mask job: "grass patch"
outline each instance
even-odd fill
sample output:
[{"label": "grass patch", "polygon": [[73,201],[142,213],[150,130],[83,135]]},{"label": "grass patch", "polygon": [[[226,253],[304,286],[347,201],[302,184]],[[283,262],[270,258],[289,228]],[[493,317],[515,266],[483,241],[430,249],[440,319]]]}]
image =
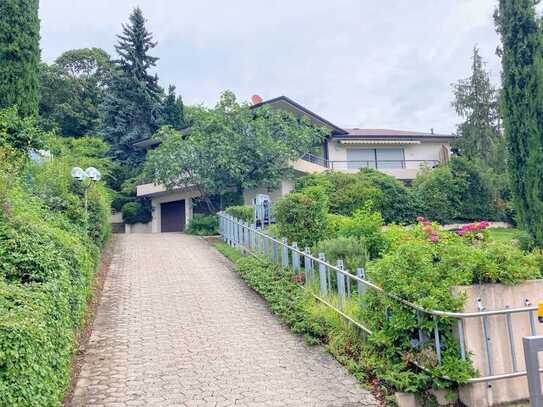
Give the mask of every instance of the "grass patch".
[{"label": "grass patch", "polygon": [[224,256],[231,260],[233,262],[237,264],[239,260],[244,257],[242,253],[229,245],[223,241],[218,239],[212,241],[213,246]]},{"label": "grass patch", "polygon": [[517,228],[492,228],[491,229],[487,229],[488,233],[493,240],[500,242],[507,243],[512,241],[518,239],[520,232]]}]

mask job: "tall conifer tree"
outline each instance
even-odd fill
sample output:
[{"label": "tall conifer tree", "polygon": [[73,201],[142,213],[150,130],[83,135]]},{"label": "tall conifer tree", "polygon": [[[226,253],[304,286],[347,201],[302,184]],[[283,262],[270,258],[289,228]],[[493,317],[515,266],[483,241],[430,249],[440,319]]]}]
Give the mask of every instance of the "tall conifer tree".
[{"label": "tall conifer tree", "polygon": [[113,145],[112,151],[118,159],[134,163],[138,161],[139,155],[132,145],[135,141],[149,137],[157,130],[160,114],[163,91],[158,84],[158,77],[148,72],[155,66],[158,59],[149,55],[149,51],[156,46],[151,33],[146,30],[144,17],[141,10],[137,7],[130,16],[128,25],[123,25],[123,33],[118,36],[119,41],[115,48],[120,58],[114,62],[114,68],[108,93],[101,106],[103,121],[101,132],[105,139]]},{"label": "tall conifer tree", "polygon": [[40,56],[39,42],[40,38],[40,24],[38,14],[39,0],[0,0],[0,109],[16,105],[20,114],[24,116],[36,114],[38,109],[39,66]]},{"label": "tall conifer tree", "polygon": [[502,142],[502,136],[499,130],[499,124],[497,91],[490,81],[489,73],[484,69],[484,64],[477,47],[473,47],[472,70],[470,77],[461,80],[453,85],[454,97],[453,105],[458,115],[465,120],[457,128],[459,138],[455,146],[461,155],[470,160],[482,161],[486,166],[496,167],[503,162],[504,157],[500,157]]},{"label": "tall conifer tree", "polygon": [[542,50],[543,44],[540,28],[535,13],[535,0],[500,0],[498,9],[495,15],[496,25],[502,41],[502,79],[503,117],[509,155],[508,165],[515,205],[520,223],[535,239],[538,244],[543,244],[543,59]]},{"label": "tall conifer tree", "polygon": [[175,90],[175,86],[171,85],[169,86],[168,93],[164,99],[162,106],[160,125],[171,125],[174,129],[179,130],[183,129],[186,126],[184,118],[184,107],[181,96],[176,96]]}]

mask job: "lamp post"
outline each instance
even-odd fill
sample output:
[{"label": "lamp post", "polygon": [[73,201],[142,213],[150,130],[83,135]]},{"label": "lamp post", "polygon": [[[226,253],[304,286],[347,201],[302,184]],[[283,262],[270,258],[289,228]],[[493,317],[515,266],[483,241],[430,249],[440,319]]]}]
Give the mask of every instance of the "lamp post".
[{"label": "lamp post", "polygon": [[[85,214],[88,218],[88,203],[87,194],[89,186],[92,181],[99,181],[101,178],[101,173],[97,169],[93,167],[89,167],[85,170],[79,167],[73,167],[71,171],[71,176],[76,179],[82,182],[84,187],[84,198]],[[88,178],[89,182],[85,182]]]}]

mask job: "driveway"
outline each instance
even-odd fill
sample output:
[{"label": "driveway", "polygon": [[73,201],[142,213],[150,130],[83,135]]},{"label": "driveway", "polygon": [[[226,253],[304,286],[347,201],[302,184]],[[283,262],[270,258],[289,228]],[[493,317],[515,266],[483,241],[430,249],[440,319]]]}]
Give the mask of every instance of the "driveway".
[{"label": "driveway", "polygon": [[321,348],[306,346],[301,338],[292,334],[269,310],[265,302],[256,294],[229,268],[226,260],[203,239],[182,234],[130,234],[117,235],[111,267],[106,281],[89,342],[84,351],[84,358],[71,405],[80,406],[360,406],[378,405],[372,395],[360,387],[352,376]]}]

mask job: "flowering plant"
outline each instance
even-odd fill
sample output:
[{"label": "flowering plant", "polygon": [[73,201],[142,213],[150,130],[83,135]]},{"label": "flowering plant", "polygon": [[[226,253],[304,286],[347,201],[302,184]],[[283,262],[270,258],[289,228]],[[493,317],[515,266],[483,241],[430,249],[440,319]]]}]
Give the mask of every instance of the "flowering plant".
[{"label": "flowering plant", "polygon": [[439,242],[439,236],[438,231],[435,227],[434,229],[434,224],[430,221],[419,215],[416,219],[422,230],[428,237],[431,242],[435,243]]},{"label": "flowering plant", "polygon": [[480,240],[478,241],[486,240],[488,237],[485,231],[491,224],[487,221],[483,221],[479,222],[463,225],[456,233],[460,236],[468,238],[474,240]]}]

